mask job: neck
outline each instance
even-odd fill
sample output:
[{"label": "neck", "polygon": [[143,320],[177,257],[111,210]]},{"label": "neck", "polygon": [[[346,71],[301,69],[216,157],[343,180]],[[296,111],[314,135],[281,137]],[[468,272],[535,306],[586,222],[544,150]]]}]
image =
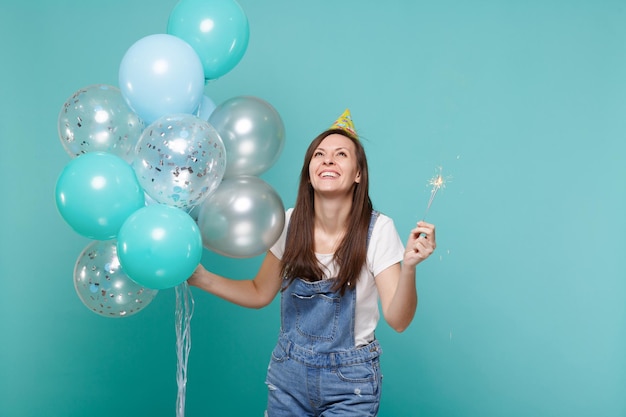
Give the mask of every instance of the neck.
[{"label": "neck", "polygon": [[352,200],[347,198],[338,199],[316,198],[315,201],[315,224],[316,228],[320,228],[329,234],[342,233],[344,232],[348,224],[348,219],[352,209]]}]

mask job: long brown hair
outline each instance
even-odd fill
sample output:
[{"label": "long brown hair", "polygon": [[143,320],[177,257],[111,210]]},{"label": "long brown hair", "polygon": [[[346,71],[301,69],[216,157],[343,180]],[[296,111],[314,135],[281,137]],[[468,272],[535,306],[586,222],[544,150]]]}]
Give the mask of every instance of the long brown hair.
[{"label": "long brown hair", "polygon": [[367,236],[371,213],[373,208],[369,193],[369,182],[367,161],[364,149],[358,138],[341,129],[329,129],[317,136],[311,143],[306,151],[300,177],[298,192],[294,209],[291,216],[284,254],[282,260],[282,276],[287,278],[290,284],[296,277],[308,281],[318,281],[323,278],[324,272],[315,254],[314,241],[314,193],[310,180],[309,165],[315,151],[326,137],[332,134],[340,134],[352,140],[355,145],[356,151],[357,168],[360,173],[360,182],[354,184],[351,215],[349,219],[347,232],[334,255],[334,259],[338,266],[338,278],[334,286],[334,290],[340,290],[342,295],[349,284],[354,286],[366,261],[367,249]]}]

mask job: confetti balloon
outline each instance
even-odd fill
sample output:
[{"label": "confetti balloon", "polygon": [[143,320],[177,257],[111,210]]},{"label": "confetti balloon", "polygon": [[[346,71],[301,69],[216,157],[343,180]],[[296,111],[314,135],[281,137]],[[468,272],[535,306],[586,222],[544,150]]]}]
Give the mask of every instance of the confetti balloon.
[{"label": "confetti balloon", "polygon": [[276,242],[283,230],[285,219],[284,207],[279,195],[271,186],[258,177],[250,176],[242,176],[224,180],[217,190],[200,205],[197,220],[201,233],[204,247],[217,253],[234,258],[246,258],[256,256],[265,252]]},{"label": "confetti balloon", "polygon": [[202,242],[200,232],[196,223],[188,214],[178,208],[161,204],[155,204],[144,207],[132,214],[123,225],[119,232],[117,244],[118,257],[124,270],[133,281],[148,288],[161,289],[174,287],[185,281],[193,272],[201,260],[202,252]]},{"label": "confetti balloon", "polygon": [[218,187],[223,177],[226,164],[226,153],[224,145],[217,131],[206,121],[192,115],[180,114],[165,116],[159,119],[145,129],[137,144],[133,166],[139,181],[148,195],[157,202],[180,208],[189,208],[198,204]]},{"label": "confetti balloon", "polygon": [[232,98],[220,104],[209,117],[209,121],[219,133],[224,143],[228,157],[228,161],[224,178],[246,175],[257,176],[271,167],[279,157],[284,145],[284,126],[281,118],[277,111],[267,102],[259,98],[248,96],[241,96]]},{"label": "confetti balloon", "polygon": [[84,153],[100,151],[114,154],[130,162],[133,156],[132,151],[144,127],[143,123],[139,118],[127,105],[119,89],[113,86],[98,84],[83,88],[75,92],[64,104],[58,117],[58,131],[63,147],[70,156],[75,157]]},{"label": "confetti balloon", "polygon": [[159,291],[143,287],[129,278],[121,267],[117,254],[116,240],[108,240],[106,241],[93,241],[84,249],[77,260],[74,271],[74,285],[78,296],[85,306],[94,312],[104,317],[117,318],[128,317],[137,313],[149,305]]}]

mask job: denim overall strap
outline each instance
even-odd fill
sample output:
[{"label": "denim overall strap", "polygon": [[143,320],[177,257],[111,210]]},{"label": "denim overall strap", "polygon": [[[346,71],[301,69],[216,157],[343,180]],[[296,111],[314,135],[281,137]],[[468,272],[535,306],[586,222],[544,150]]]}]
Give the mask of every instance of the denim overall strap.
[{"label": "denim overall strap", "polygon": [[[332,288],[336,280],[332,279],[310,282],[295,278],[288,287],[283,290],[281,297],[281,344],[295,347],[294,351],[314,352],[323,354],[338,353],[355,350],[355,334],[354,329],[356,298],[356,293],[354,285],[347,288],[343,296]],[[368,231],[368,245],[373,228],[379,213],[373,210]],[[316,358],[311,360],[324,362],[328,359]]]}]

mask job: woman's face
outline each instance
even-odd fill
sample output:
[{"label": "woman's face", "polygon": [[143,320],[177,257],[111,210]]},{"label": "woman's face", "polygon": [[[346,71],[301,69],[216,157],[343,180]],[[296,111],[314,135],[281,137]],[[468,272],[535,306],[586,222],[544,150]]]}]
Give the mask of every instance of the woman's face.
[{"label": "woman's face", "polygon": [[355,183],[360,182],[360,173],[357,166],[357,160],[354,142],[348,138],[340,134],[332,134],[323,139],[315,150],[309,164],[309,177],[314,190],[318,192],[335,195],[350,194]]}]

